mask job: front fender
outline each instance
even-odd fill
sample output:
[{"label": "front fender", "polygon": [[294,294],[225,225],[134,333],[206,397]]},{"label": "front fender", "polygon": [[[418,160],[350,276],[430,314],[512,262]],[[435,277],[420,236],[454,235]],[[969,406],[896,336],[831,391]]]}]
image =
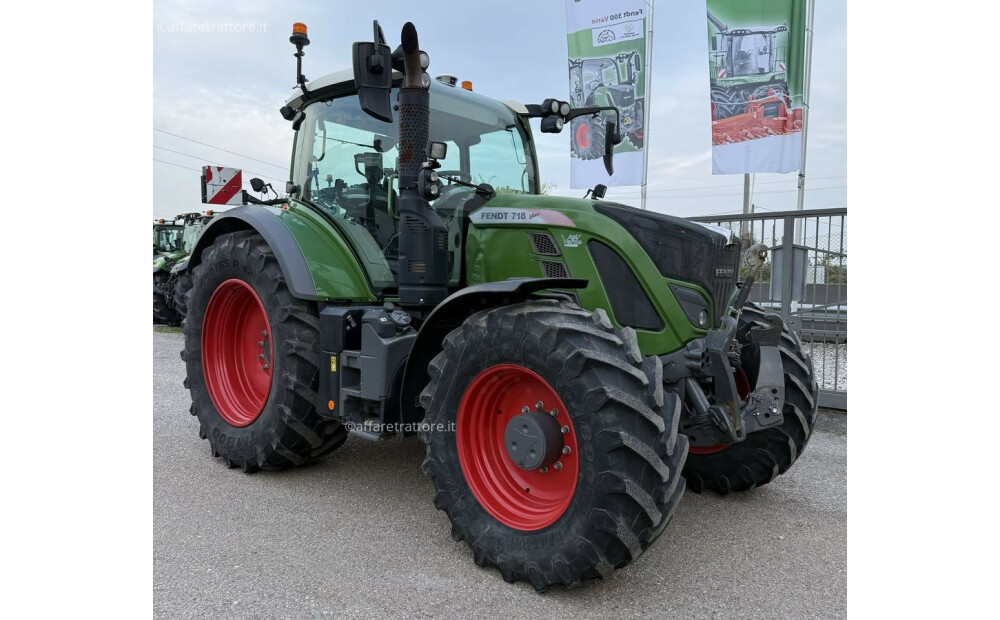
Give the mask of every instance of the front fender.
[{"label": "front fender", "polygon": [[173,276],[174,275],[184,272],[187,268],[191,257],[187,257],[177,262],[171,269],[170,272]]},{"label": "front fender", "polygon": [[419,393],[430,379],[427,369],[430,362],[443,348],[443,341],[446,335],[457,327],[470,315],[481,310],[520,302],[543,290],[564,289],[582,289],[587,287],[588,280],[573,278],[513,278],[506,280],[484,283],[467,287],[456,292],[437,305],[422,324],[407,360],[404,372],[400,404],[403,422],[414,423],[422,419],[423,413],[418,403]]}]

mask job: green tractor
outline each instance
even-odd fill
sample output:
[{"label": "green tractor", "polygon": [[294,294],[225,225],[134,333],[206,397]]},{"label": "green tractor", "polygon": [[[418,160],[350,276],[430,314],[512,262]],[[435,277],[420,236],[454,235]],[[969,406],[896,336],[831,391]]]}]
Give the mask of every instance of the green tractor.
[{"label": "green tractor", "polygon": [[709,64],[711,97],[713,108],[713,119],[718,120],[745,113],[751,100],[759,100],[775,95],[787,97],[788,91],[787,76],[788,29],[786,25],[763,28],[730,28],[709,11],[708,16],[710,27],[710,60]]},{"label": "green tractor", "polygon": [[[577,108],[588,106],[613,106],[621,112],[621,123],[620,130],[636,149],[642,149],[644,137],[644,98],[636,98],[636,85],[641,69],[640,53],[634,51],[620,54],[613,58],[570,59],[569,64],[569,76],[571,88],[571,104]],[[602,157],[605,140],[605,128],[609,115],[605,114],[598,117],[588,117],[578,118],[573,121],[571,141],[573,153],[578,157],[587,160]]]},{"label": "green tractor", "polygon": [[191,213],[179,215],[169,222],[161,219],[154,223],[153,302],[153,322],[177,327],[187,313],[184,304],[186,293],[190,288],[190,275],[186,272],[187,258],[201,234],[213,216],[213,212],[209,211],[205,213]]},{"label": "green tractor", "polygon": [[[400,46],[392,52],[376,21],[374,41],[353,44],[353,69],[306,82],[301,67],[306,26],[293,26],[299,84],[280,111],[296,131],[286,196],[228,210],[213,219],[192,251],[182,358],[200,435],[227,466],[248,472],[304,466],[340,448],[349,434],[368,439],[417,436],[427,445],[423,469],[435,485],[434,505],[448,514],[454,539],[466,541],[478,566],[495,566],[506,581],[526,580],[539,590],[604,577],[639,557],[664,531],[684,491],[742,492],[772,481],[801,456],[815,425],[817,385],[798,338],[776,315],[745,303],[767,248],[753,248],[754,269],[738,287],[740,245],[731,232],[604,201],[540,196],[535,144],[528,121],[539,117],[543,132],[555,132],[573,118],[601,116],[610,110],[549,100],[540,105],[506,104],[429,77],[413,24],[403,26]],[[615,128],[610,124],[604,162],[610,168]],[[517,190],[499,192],[481,179]]]}]

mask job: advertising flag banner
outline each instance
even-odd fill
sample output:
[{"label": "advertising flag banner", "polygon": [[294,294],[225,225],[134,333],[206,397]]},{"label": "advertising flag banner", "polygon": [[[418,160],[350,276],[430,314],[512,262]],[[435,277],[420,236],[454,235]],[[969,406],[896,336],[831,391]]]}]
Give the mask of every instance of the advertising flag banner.
[{"label": "advertising flag banner", "polygon": [[800,170],[802,143],[805,22],[806,0],[707,0],[709,71],[712,120],[713,174],[784,173]]},{"label": "advertising flag banner", "polygon": [[590,106],[616,106],[620,112],[620,132],[622,140],[614,149],[614,174],[609,177],[603,163],[606,122],[616,120],[613,112],[593,117],[581,117],[571,121],[571,188],[585,188],[600,183],[610,186],[641,185],[643,180],[644,136],[643,130],[645,97],[646,25],[649,7],[646,0],[566,0],[568,40],[570,103],[575,108]]}]

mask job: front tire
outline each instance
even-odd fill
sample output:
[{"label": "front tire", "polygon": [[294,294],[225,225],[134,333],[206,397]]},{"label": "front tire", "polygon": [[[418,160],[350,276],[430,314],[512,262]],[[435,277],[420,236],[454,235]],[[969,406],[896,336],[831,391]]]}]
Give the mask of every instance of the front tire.
[{"label": "front tire", "polygon": [[162,324],[170,326],[176,326],[180,325],[182,318],[180,314],[167,303],[167,287],[170,286],[169,281],[169,274],[164,271],[159,271],[153,274],[154,283],[153,290],[153,322],[157,324]]},{"label": "front tire", "polygon": [[[632,329],[615,329],[603,310],[588,313],[574,304],[538,299],[478,312],[446,337],[443,350],[429,365],[431,381],[421,395],[426,426],[421,435],[428,447],[423,469],[436,485],[435,506],[449,514],[453,539],[466,541],[478,566],[496,566],[506,581],[527,580],[540,592],[553,584],[573,585],[590,578],[604,578],[637,558],[663,532],[686,486],[680,474],[687,452],[687,438],[678,434],[679,402],[663,394],[661,360],[641,355]],[[563,432],[562,452],[555,463],[527,471],[512,460],[504,432],[519,415],[550,415]]]},{"label": "front tire", "polygon": [[175,285],[173,294],[174,306],[182,321],[187,315],[187,296],[192,287],[192,281],[190,272],[186,270],[178,274]]},{"label": "front tire", "polygon": [[[629,141],[635,148],[640,150],[643,148],[644,140],[644,124],[643,127],[635,131],[627,133],[626,136]],[[635,106],[635,117],[638,118],[640,123],[644,123],[645,119],[644,115],[643,100],[637,100]]]},{"label": "front tire", "polygon": [[[818,388],[810,358],[804,353],[799,337],[785,326],[779,347],[785,380],[785,401],[782,408],[783,420],[782,425],[748,434],[743,442],[726,446],[693,447],[683,473],[692,491],[711,490],[721,494],[746,491],[767,484],[788,470],[801,455],[811,437],[817,418]],[[752,327],[768,325],[764,315],[771,314],[755,304],[747,304],[741,315],[737,329],[737,340],[743,345],[741,355],[742,369],[750,391],[756,386],[759,363],[759,352],[749,342],[749,332]]]},{"label": "front tire", "polygon": [[192,270],[192,287],[189,297],[189,315],[185,322],[185,350],[181,353],[187,368],[186,384],[192,397],[191,413],[199,418],[201,437],[209,440],[213,456],[221,457],[229,467],[239,467],[248,472],[260,469],[280,469],[309,464],[339,447],[346,440],[346,430],[339,422],[319,417],[314,406],[318,383],[318,316],[314,304],[292,297],[275,256],[262,237],[250,230],[222,235],[203,253],[201,263]]}]

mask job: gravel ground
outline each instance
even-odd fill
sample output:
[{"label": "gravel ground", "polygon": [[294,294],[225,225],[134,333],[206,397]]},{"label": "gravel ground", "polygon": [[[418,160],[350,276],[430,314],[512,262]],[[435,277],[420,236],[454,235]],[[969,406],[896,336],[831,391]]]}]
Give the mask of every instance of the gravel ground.
[{"label": "gravel ground", "polygon": [[297,470],[246,475],[210,457],[208,443],[198,438],[196,420],[188,414],[189,394],[182,389],[181,334],[154,333],[154,614],[161,618],[506,617],[845,618],[846,614],[846,415],[824,414],[805,454],[785,476],[762,488],[727,498],[687,493],[666,532],[641,558],[606,581],[594,581],[576,589],[553,588],[540,596],[526,583],[506,584],[495,569],[477,568],[465,543],[453,543],[446,514],[432,508],[432,485],[419,470],[424,448],[418,440],[367,441],[352,436],[342,448],[319,464]]},{"label": "gravel ground", "polygon": [[819,387],[822,389],[847,391],[847,344],[824,343],[816,342],[812,343],[804,342],[805,351],[812,357]]}]

